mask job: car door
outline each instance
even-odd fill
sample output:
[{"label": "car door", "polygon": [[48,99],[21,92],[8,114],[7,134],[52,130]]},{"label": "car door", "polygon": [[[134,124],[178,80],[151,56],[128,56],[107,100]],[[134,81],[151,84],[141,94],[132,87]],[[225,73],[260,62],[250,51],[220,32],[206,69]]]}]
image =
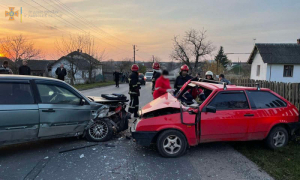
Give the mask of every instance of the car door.
[{"label": "car door", "polygon": [[252,108],[254,113],[253,112],[254,116],[253,118],[249,124],[249,132],[248,139],[251,140],[259,140],[264,139],[266,135],[272,126],[276,123],[281,122],[279,121],[284,122],[290,118],[294,118],[294,113],[291,109],[287,107],[287,103],[272,93],[268,91],[259,90],[253,90],[251,91],[246,91],[248,97]]},{"label": "car door", "polygon": [[1,80],[0,83],[0,144],[15,143],[13,142],[33,140],[37,138],[38,131],[39,125],[39,118],[38,105],[36,104],[31,85],[29,80]]},{"label": "car door", "polygon": [[83,104],[81,104],[82,96],[72,88],[68,85],[62,82],[52,81],[36,81],[36,85],[40,96],[40,101],[38,105],[39,109],[40,117],[40,128],[38,136],[43,137],[49,136],[74,135],[77,133],[82,133],[87,124],[90,120],[91,114],[90,106],[87,101]]},{"label": "car door", "polygon": [[[211,101],[209,102],[207,106],[203,108],[201,115],[201,142],[218,141],[243,140],[246,136],[248,128],[248,120],[253,116],[251,109],[249,108],[249,104],[244,91],[221,91],[215,95]],[[211,107],[216,108],[216,113],[210,112],[205,112],[207,107]]]}]

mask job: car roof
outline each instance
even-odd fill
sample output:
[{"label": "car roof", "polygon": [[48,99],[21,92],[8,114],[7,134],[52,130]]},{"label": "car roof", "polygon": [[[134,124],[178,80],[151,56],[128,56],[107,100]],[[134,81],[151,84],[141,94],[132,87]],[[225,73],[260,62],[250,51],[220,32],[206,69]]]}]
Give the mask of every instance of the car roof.
[{"label": "car roof", "polygon": [[[190,83],[196,84],[196,85],[204,87],[211,90],[222,90],[224,89],[224,85],[223,84],[219,84],[204,82],[193,81]],[[257,88],[255,87],[248,87],[232,85],[226,85],[227,90],[257,90]],[[261,88],[261,90],[271,91],[269,89],[265,88]]]},{"label": "car roof", "polygon": [[63,82],[60,80],[48,77],[33,76],[25,75],[7,75],[1,74],[0,76],[0,80],[50,80],[52,81]]}]

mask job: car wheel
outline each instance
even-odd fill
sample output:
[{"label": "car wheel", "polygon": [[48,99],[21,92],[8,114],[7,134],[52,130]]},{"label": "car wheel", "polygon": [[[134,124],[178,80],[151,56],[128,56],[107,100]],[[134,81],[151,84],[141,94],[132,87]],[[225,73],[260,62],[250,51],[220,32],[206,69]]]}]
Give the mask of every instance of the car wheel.
[{"label": "car wheel", "polygon": [[106,120],[97,120],[99,121],[95,121],[87,131],[86,133],[86,137],[88,141],[103,142],[111,139],[112,138],[113,132],[112,126],[110,122]]},{"label": "car wheel", "polygon": [[157,147],[160,154],[164,157],[177,157],[183,154],[186,150],[187,146],[187,142],[185,137],[181,132],[174,130],[167,130],[160,134],[157,140]]},{"label": "car wheel", "polygon": [[288,133],[286,129],[283,127],[279,126],[274,128],[270,131],[270,132],[266,140],[266,143],[268,147],[272,149],[276,149],[281,148],[287,145],[289,137],[288,138]]}]

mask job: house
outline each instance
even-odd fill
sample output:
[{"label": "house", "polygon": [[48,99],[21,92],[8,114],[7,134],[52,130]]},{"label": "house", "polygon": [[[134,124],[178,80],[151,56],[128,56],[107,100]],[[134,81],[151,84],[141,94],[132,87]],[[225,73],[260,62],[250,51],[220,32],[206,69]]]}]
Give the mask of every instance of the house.
[{"label": "house", "polygon": [[300,81],[300,39],[298,38],[297,43],[283,44],[276,44],[256,43],[250,56],[247,63],[251,64],[251,73],[250,78],[256,80],[263,80],[280,82],[295,83],[299,83]]},{"label": "house", "polygon": [[[40,76],[48,76],[49,71],[48,70],[48,66],[55,62],[55,60],[27,60],[28,63],[27,66],[30,67],[31,71],[31,75]],[[18,69],[23,64],[23,60],[19,60],[16,63]]]},{"label": "house", "polygon": [[[91,56],[85,53],[81,53],[83,52],[78,50],[72,52],[67,55],[62,57],[56,61],[50,66],[48,66],[49,76],[56,78],[56,74],[55,72],[57,68],[61,66],[62,63],[67,71],[67,76],[65,77],[65,81],[71,84],[71,80],[72,70],[74,74],[74,84],[82,84],[88,82],[89,78],[89,72],[91,72],[91,76],[93,81],[99,81],[103,80],[102,69],[102,64],[97,60]],[[93,67],[91,71],[91,66]]]}]

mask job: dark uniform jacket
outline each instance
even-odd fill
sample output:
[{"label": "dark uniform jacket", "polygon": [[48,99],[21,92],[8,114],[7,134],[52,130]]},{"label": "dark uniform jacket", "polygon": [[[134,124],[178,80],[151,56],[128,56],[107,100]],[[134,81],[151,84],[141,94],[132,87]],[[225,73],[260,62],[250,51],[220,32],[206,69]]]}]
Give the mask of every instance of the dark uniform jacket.
[{"label": "dark uniform jacket", "polygon": [[64,81],[64,77],[68,74],[67,73],[65,68],[60,69],[62,68],[58,67],[55,72],[57,73],[55,74],[59,77],[57,78]]},{"label": "dark uniform jacket", "polygon": [[22,65],[22,66],[19,67],[19,74],[22,75],[30,75],[31,73],[31,69],[27,66]]},{"label": "dark uniform jacket", "polygon": [[139,78],[138,80],[139,76],[138,78],[138,72],[132,72],[129,76],[129,94],[134,95],[140,96],[138,95],[140,95],[139,91],[140,87]]},{"label": "dark uniform jacket", "polygon": [[191,76],[187,74],[184,78],[181,74],[176,78],[174,86],[175,92],[175,94],[179,91],[182,86],[189,80],[192,79],[192,76]]},{"label": "dark uniform jacket", "polygon": [[152,92],[154,92],[155,88],[155,84],[157,79],[161,76],[161,73],[156,71],[154,71],[152,78]]},{"label": "dark uniform jacket", "polygon": [[115,71],[113,74],[114,75],[114,79],[115,81],[119,81],[120,75],[121,73]]}]

